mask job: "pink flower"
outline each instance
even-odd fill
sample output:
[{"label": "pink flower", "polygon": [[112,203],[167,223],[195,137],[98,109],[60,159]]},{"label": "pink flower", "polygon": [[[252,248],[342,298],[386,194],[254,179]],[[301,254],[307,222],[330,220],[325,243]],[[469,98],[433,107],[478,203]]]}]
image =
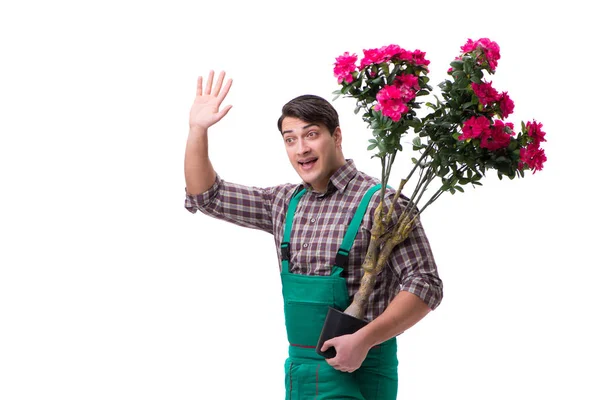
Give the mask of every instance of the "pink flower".
[{"label": "pink flower", "polygon": [[498,100],[502,118],[506,118],[511,114],[513,113],[514,109],[514,102],[510,98],[507,93],[508,92],[502,92]]},{"label": "pink flower", "polygon": [[416,97],[416,91],[420,89],[418,80],[417,76],[410,74],[402,74],[395,77],[394,86],[396,86],[399,90],[400,95],[399,98],[403,103],[408,103]]},{"label": "pink flower", "polygon": [[537,147],[542,142],[546,141],[545,137],[545,133],[542,129],[542,123],[538,123],[534,119],[533,122],[526,122],[526,131],[528,135],[532,138]]},{"label": "pink flower", "polygon": [[411,88],[415,90],[419,90],[420,88],[417,76],[410,74],[402,74],[397,76],[396,77],[394,83],[397,86],[405,86]]},{"label": "pink flower", "polygon": [[390,44],[392,45],[384,46],[379,49],[381,54],[385,61],[388,61],[404,51],[401,47],[395,44]]},{"label": "pink flower", "polygon": [[401,118],[403,114],[409,111],[409,109],[402,99],[407,94],[395,86],[388,86],[390,85],[384,87],[377,93],[376,98],[378,102],[373,108],[377,111],[381,111],[382,115],[387,116],[395,122],[398,122]]},{"label": "pink flower", "polygon": [[465,53],[472,53],[470,52],[480,53],[475,55],[479,63],[483,65],[487,62],[489,66],[491,71],[494,72],[497,66],[498,62],[500,58],[500,50],[498,44],[494,42],[487,38],[482,38],[474,42],[473,43],[472,39],[468,39],[467,43],[460,48]]},{"label": "pink flower", "polygon": [[412,62],[413,60],[413,52],[412,52],[408,50],[402,49],[396,56],[398,60],[409,62]]},{"label": "pink flower", "polygon": [[473,116],[463,124],[462,133],[458,138],[460,140],[474,139],[488,133],[490,128],[490,122],[488,118],[484,116],[477,117]]},{"label": "pink flower", "polygon": [[364,69],[367,66],[373,64],[377,64],[381,63],[385,61],[386,54],[379,49],[364,49],[363,51],[364,57],[361,59],[359,67],[360,70]]},{"label": "pink flower", "polygon": [[485,148],[491,151],[495,151],[499,149],[508,147],[510,143],[510,139],[511,135],[506,132],[504,123],[500,120],[495,120],[493,125],[490,130],[482,135],[480,147]]},{"label": "pink flower", "polygon": [[480,84],[474,83],[472,84],[472,88],[476,96],[478,97],[479,101],[484,107],[489,104],[498,101],[500,97],[499,93],[491,86],[492,82],[487,83],[485,82]]},{"label": "pink flower", "polygon": [[425,59],[425,53],[419,50],[411,51],[406,50],[395,44],[392,44],[375,49],[363,49],[364,57],[360,60],[359,69],[361,70],[370,65],[379,64],[389,62],[395,62],[402,61],[406,63],[427,68],[430,62],[429,60]]},{"label": "pink flower", "polygon": [[[533,175],[534,173],[543,169],[543,165],[547,160],[544,150],[535,143],[531,143],[526,147],[520,149],[520,158],[522,163],[526,164],[529,168],[533,170]],[[522,169],[522,165],[518,166]]]},{"label": "pink flower", "polygon": [[397,56],[399,60],[405,61],[411,64],[424,67],[428,70],[427,67],[430,63],[430,61],[424,58],[426,53],[419,50],[411,51],[405,50],[403,49]]},{"label": "pink flower", "polygon": [[430,63],[430,61],[424,58],[426,53],[421,51],[417,49],[413,53],[413,61],[415,65],[427,67]]},{"label": "pink flower", "polygon": [[398,88],[400,92],[400,99],[403,103],[407,103],[414,99],[416,96],[416,91],[410,87],[406,85],[402,85],[398,87]]},{"label": "pink flower", "polygon": [[352,74],[356,69],[357,54],[350,55],[347,51],[344,54],[336,58],[336,62],[334,65],[334,75],[337,79],[339,84],[343,81],[350,84],[353,80]]}]

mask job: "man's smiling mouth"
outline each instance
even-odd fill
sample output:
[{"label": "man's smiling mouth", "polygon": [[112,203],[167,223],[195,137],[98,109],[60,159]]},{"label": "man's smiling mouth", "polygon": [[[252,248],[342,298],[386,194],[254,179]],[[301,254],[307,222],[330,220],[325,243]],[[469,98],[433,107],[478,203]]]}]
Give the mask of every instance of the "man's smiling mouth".
[{"label": "man's smiling mouth", "polygon": [[310,169],[316,162],[318,158],[314,157],[312,158],[308,158],[297,162],[299,163],[301,168],[304,169]]}]

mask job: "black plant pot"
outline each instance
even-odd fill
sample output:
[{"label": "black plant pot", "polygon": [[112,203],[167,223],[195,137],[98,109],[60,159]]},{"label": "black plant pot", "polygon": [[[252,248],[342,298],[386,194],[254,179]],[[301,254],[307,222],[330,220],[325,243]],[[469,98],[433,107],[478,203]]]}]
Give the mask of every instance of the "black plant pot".
[{"label": "black plant pot", "polygon": [[368,324],[368,322],[354,317],[330,306],[316,347],[316,352],[320,355],[326,358],[332,358],[336,356],[336,351],[334,347],[331,347],[324,352],[320,350],[324,342],[332,338],[348,334],[354,333],[363,327]]}]

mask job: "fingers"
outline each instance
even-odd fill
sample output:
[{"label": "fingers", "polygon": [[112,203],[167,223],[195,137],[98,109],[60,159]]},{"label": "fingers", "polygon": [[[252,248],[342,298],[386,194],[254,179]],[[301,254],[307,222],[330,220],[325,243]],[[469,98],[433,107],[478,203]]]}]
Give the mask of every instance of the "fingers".
[{"label": "fingers", "polygon": [[221,71],[218,78],[213,91],[212,94],[216,96],[218,96],[221,89],[222,84],[225,76],[225,72],[223,71]]},{"label": "fingers", "polygon": [[335,357],[330,359],[326,359],[326,362],[333,368],[341,372],[345,372],[350,373],[354,372],[357,368],[352,368],[344,365],[337,360],[337,357]]},{"label": "fingers", "polygon": [[222,102],[228,93],[232,84],[232,79],[228,79],[223,88],[220,92],[217,98],[218,98],[219,104]]},{"label": "fingers", "polygon": [[212,83],[213,83],[214,71],[212,70],[210,70],[207,81],[206,86],[205,94],[208,95],[212,94],[211,93]]},{"label": "fingers", "polygon": [[220,110],[217,117],[217,121],[220,121],[229,111],[232,107],[232,105],[227,105],[229,106],[225,106],[222,110]]},{"label": "fingers", "polygon": [[355,370],[348,367],[344,366],[335,359],[337,358],[333,358],[331,359],[326,359],[326,362],[333,368],[341,372],[352,372]]},{"label": "fingers", "polygon": [[196,95],[198,96],[202,96],[203,92],[203,88],[202,86],[203,80],[202,76],[200,76],[197,81],[197,88]]},{"label": "fingers", "polygon": [[204,90],[203,89],[203,77],[201,76],[198,78],[196,96],[208,95],[212,95],[216,97],[221,101],[225,98],[231,86],[232,80],[228,79],[223,88],[223,83],[225,79],[225,72],[221,71],[213,88],[213,84],[214,76],[214,72],[215,71],[211,70],[208,75],[208,76]]},{"label": "fingers", "polygon": [[320,351],[324,352],[331,347],[332,347],[332,345],[329,340],[327,341],[325,341],[322,346],[320,350]]}]

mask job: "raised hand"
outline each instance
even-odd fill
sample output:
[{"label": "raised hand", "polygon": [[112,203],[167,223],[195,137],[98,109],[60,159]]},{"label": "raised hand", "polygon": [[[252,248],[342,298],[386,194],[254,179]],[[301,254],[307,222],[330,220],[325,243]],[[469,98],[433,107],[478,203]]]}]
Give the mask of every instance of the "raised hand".
[{"label": "raised hand", "polygon": [[190,111],[189,121],[190,125],[190,129],[198,128],[204,130],[221,120],[228,112],[232,106],[228,105],[221,108],[221,104],[225,98],[232,84],[232,80],[228,79],[223,87],[225,76],[225,72],[221,71],[213,87],[214,71],[210,70],[204,89],[203,87],[203,76],[198,77],[196,96]]}]

